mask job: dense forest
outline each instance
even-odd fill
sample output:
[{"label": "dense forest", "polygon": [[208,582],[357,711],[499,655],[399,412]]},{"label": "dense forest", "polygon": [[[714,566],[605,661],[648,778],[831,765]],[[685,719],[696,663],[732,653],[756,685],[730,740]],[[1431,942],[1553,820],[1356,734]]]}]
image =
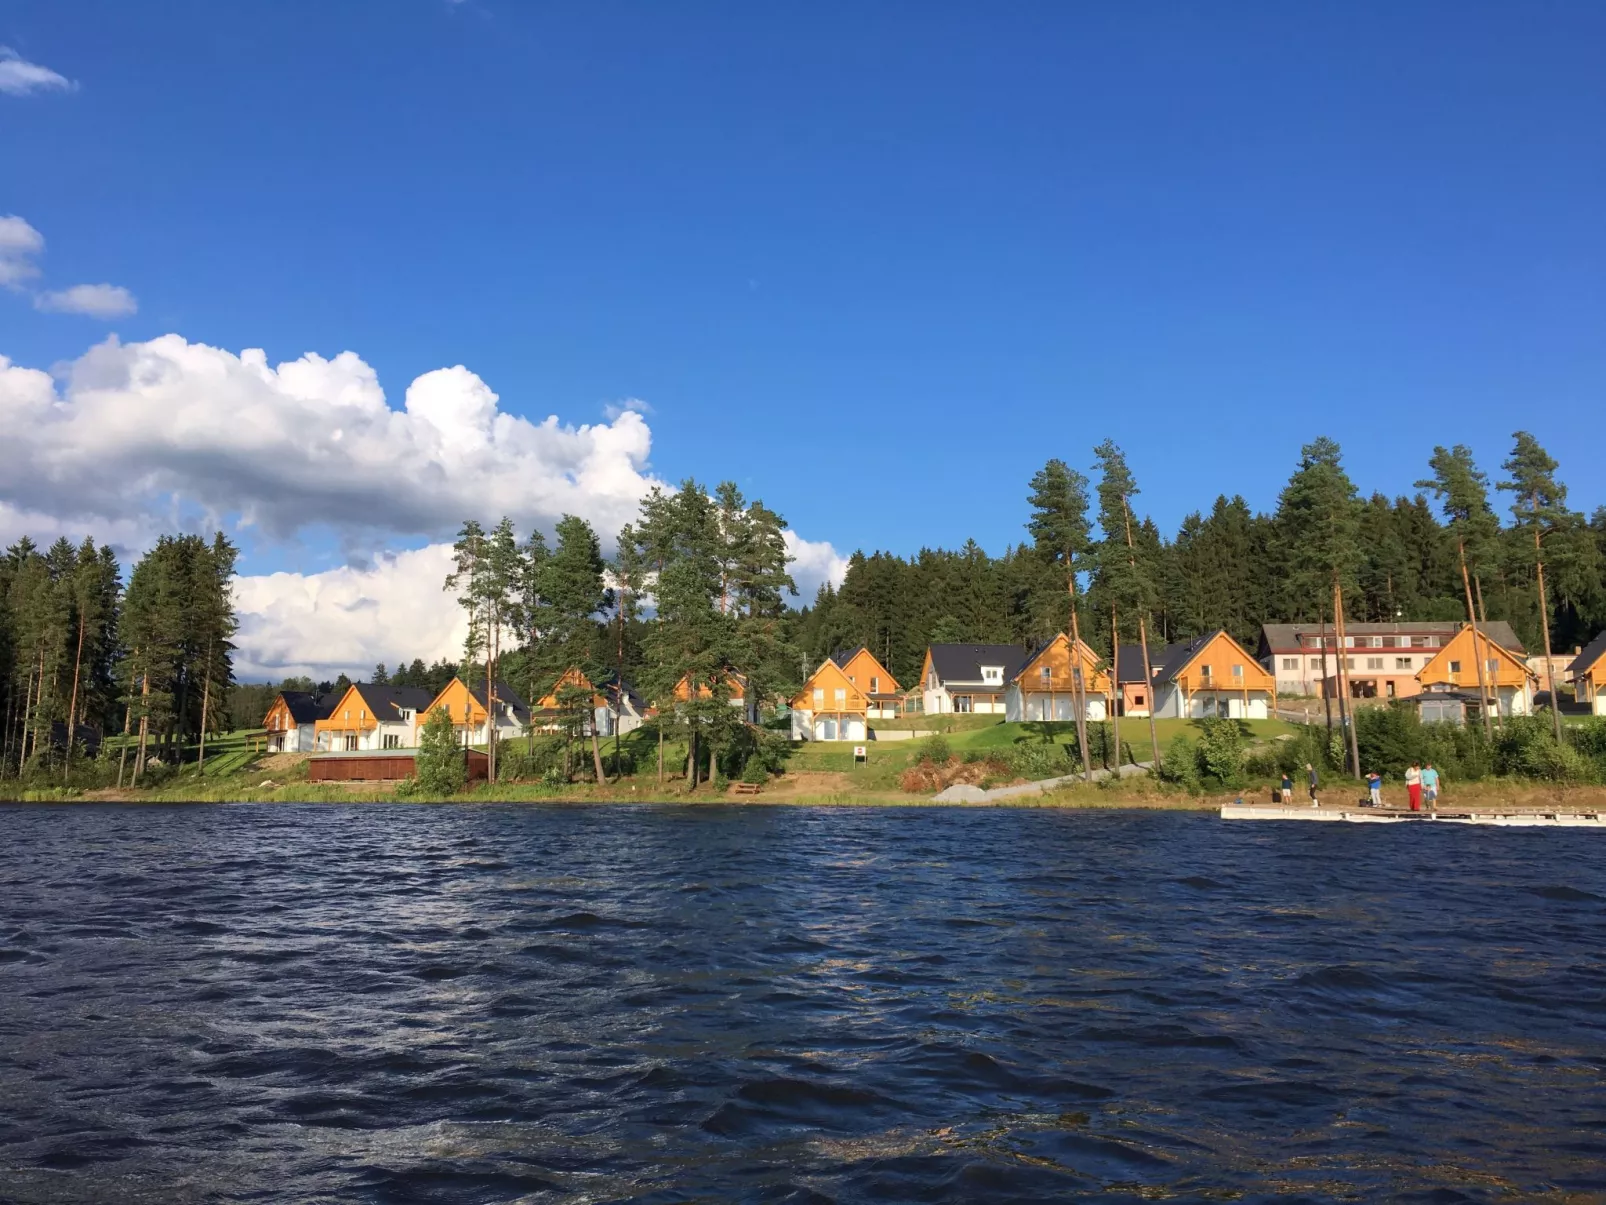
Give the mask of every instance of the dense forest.
[{"label": "dense forest", "polygon": [[[692,480],[645,497],[638,519],[615,535],[612,562],[597,531],[575,515],[520,539],[511,522],[463,524],[447,582],[470,621],[462,660],[375,667],[369,678],[438,691],[458,671],[473,683],[491,674],[536,700],[572,665],[600,685],[626,680],[650,700],[664,700],[684,678],[695,696],[678,714],[688,740],[727,745],[743,738],[726,699],[740,679],[758,699],[787,695],[830,652],[864,643],[910,688],[928,643],[954,641],[1037,643],[1072,627],[1103,653],[1115,637],[1161,644],[1220,627],[1252,646],[1264,621],[1507,619],[1532,650],[1568,650],[1606,627],[1606,506],[1589,518],[1569,508],[1557,464],[1531,435],[1519,431],[1494,483],[1464,446],[1436,448],[1407,494],[1361,498],[1344,469],[1339,445],[1325,438],[1307,444],[1269,515],[1228,496],[1187,517],[1171,539],[1141,510],[1141,491],[1120,448],[1107,441],[1092,450],[1087,474],[1055,457],[1023,485],[1023,541],[993,557],[972,541],[957,550],[925,549],[912,556],[856,552],[840,587],[823,586],[811,604],[796,610],[781,516],[727,482],[710,491]],[[111,548],[60,539],[44,550],[24,537],[0,561],[0,774],[67,760],[92,735],[128,735],[120,758],[201,756],[204,734],[258,724],[276,689],[337,690],[346,680],[234,683],[233,547],[222,534],[165,536],[139,559],[125,582]]]},{"label": "dense forest", "polygon": [[[1254,650],[1262,623],[1332,620],[1332,584],[1340,585],[1349,621],[1467,619],[1469,592],[1479,618],[1508,620],[1533,653],[1544,647],[1537,577],[1544,572],[1549,641],[1557,651],[1570,650],[1606,626],[1606,506],[1589,518],[1568,508],[1555,461],[1527,433],[1520,433],[1495,487],[1465,447],[1436,448],[1408,494],[1360,496],[1346,474],[1337,444],[1320,439],[1306,447],[1272,513],[1254,513],[1241,496],[1219,496],[1207,511],[1191,512],[1169,540],[1138,505],[1139,489],[1117,447],[1100,445],[1090,463],[1098,484],[1090,504],[1088,477],[1054,459],[1029,483],[1025,541],[992,557],[971,541],[957,551],[924,549],[911,557],[855,553],[840,588],[823,587],[797,624],[797,640],[813,660],[844,646],[868,645],[906,687],[914,685],[928,643],[958,641],[1034,644],[1069,626],[1074,574],[1081,635],[1102,652],[1108,652],[1112,613],[1147,619],[1152,640],[1166,643],[1222,627]],[[1136,621],[1118,620],[1122,642],[1136,642]],[[1497,510],[1504,499],[1510,518],[1502,524]]]}]

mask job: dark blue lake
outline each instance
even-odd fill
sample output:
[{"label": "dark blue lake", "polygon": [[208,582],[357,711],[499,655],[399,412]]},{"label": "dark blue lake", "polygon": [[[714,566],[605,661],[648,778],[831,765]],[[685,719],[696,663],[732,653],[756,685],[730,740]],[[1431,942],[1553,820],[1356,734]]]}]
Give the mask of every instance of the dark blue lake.
[{"label": "dark blue lake", "polygon": [[0,1200],[29,1202],[356,1201],[1552,1201],[1606,1201],[1606,838],[1591,833],[1450,827],[1225,823],[1205,814],[1028,810],[232,805],[224,807],[0,807]]}]

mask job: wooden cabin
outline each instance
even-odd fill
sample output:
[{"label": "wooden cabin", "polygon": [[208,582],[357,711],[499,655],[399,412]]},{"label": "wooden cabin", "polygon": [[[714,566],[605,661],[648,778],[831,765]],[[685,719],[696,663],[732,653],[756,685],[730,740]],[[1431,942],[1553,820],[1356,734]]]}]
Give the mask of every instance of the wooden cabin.
[{"label": "wooden cabin", "polygon": [[895,719],[901,714],[904,698],[903,689],[892,675],[867,647],[861,646],[855,649],[834,654],[831,659],[839,666],[850,682],[869,699],[868,719]]},{"label": "wooden cabin", "polygon": [[[730,671],[721,676],[728,704],[742,714],[743,719],[750,723],[758,723],[759,701],[748,697],[747,682],[745,676],[738,672]],[[691,700],[688,676],[683,676],[676,684],[672,693],[675,703],[685,703]],[[715,696],[708,682],[699,682],[696,697],[700,700],[708,700]]]},{"label": "wooden cabin", "polygon": [[828,657],[809,678],[791,702],[791,736],[795,740],[840,741],[863,741],[868,739],[868,714],[871,702],[870,696],[850,679],[842,666]]},{"label": "wooden cabin", "polygon": [[1157,653],[1151,646],[1151,657],[1154,716],[1166,718],[1200,718],[1269,719],[1275,707],[1275,678],[1243,646],[1222,629],[1187,641],[1162,647]]},{"label": "wooden cabin", "polygon": [[1576,654],[1568,668],[1568,678],[1573,682],[1576,702],[1587,705],[1592,715],[1606,716],[1606,632],[1602,632]]},{"label": "wooden cabin", "polygon": [[1109,674],[1101,667],[1101,658],[1084,642],[1078,642],[1073,653],[1072,638],[1060,632],[1049,642],[1031,653],[1009,681],[1005,694],[1005,717],[1008,722],[1037,721],[1074,721],[1077,694],[1076,675],[1080,673],[1086,720],[1099,721],[1105,720],[1110,686]]},{"label": "wooden cabin", "polygon": [[550,690],[537,701],[531,713],[531,725],[538,730],[555,731],[565,722],[559,698],[566,689],[574,688],[590,692],[590,721],[584,735],[589,735],[593,728],[598,736],[624,735],[639,728],[644,721],[648,710],[644,701],[628,682],[619,682],[611,672],[595,684],[579,667],[569,667],[554,683]]},{"label": "wooden cabin", "polygon": [[[450,719],[459,741],[466,746],[487,745],[492,725],[488,720],[484,683],[471,687],[459,677],[455,677],[427,705],[421,714],[421,721],[436,710],[444,710]],[[503,681],[494,684],[494,727],[499,740],[508,740],[524,735],[532,721],[529,707],[521,696]]]},{"label": "wooden cabin", "polygon": [[1483,688],[1490,703],[1497,708],[1500,716],[1531,714],[1538,679],[1523,657],[1495,642],[1481,629],[1475,634],[1471,623],[1466,625],[1417,673],[1421,690],[1456,690],[1476,693],[1479,689],[1478,660],[1484,661]]},{"label": "wooden cabin", "polygon": [[316,746],[315,726],[318,720],[327,719],[342,697],[332,692],[320,696],[312,692],[282,691],[275,698],[262,723],[267,735],[268,752],[312,752]]},{"label": "wooden cabin", "polygon": [[430,703],[430,695],[426,690],[369,683],[353,683],[323,717],[314,722],[314,748],[320,752],[349,752],[413,748],[417,743],[416,731],[420,716]]}]

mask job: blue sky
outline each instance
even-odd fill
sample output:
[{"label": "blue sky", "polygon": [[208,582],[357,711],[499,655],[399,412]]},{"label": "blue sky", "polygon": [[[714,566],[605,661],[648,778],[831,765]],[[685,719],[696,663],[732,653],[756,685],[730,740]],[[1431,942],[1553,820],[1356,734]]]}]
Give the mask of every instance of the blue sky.
[{"label": "blue sky", "polygon": [[1436,442],[1469,441],[1492,472],[1523,425],[1557,453],[1578,506],[1605,504],[1606,350],[1606,7],[1598,4],[818,4],[790,10],[736,3],[542,5],[504,0],[222,4],[14,0],[0,12],[0,45],[77,83],[75,89],[0,98],[0,214],[20,214],[49,241],[41,263],[51,282],[113,281],[138,295],[139,313],[109,322],[45,312],[0,292],[0,355],[37,368],[80,356],[110,329],[129,342],[165,334],[279,360],[352,349],[375,368],[393,406],[419,373],[464,363],[516,414],[594,423],[611,401],[645,399],[659,477],[736,478],[812,540],[906,552],[974,537],[993,550],[1022,537],[1025,480],[1051,454],[1083,467],[1106,435],[1127,448],[1148,508],[1167,530],[1224,490],[1270,507],[1304,440],[1334,434],[1362,489],[1406,490]]}]

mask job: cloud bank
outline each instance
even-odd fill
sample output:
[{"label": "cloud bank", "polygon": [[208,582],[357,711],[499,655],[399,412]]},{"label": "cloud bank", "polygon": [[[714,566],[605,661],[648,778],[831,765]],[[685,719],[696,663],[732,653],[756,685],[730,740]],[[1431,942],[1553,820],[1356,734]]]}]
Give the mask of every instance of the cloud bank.
[{"label": "cloud bank", "polygon": [[128,290],[120,286],[103,283],[72,286],[68,289],[37,294],[34,299],[35,308],[42,311],[79,314],[99,318],[111,318],[131,315],[137,312],[137,301]]},{"label": "cloud bank", "polygon": [[[141,344],[108,339],[51,374],[0,357],[0,429],[8,432],[7,473],[0,477],[0,540],[59,533],[92,535],[137,550],[177,525],[245,528],[273,541],[295,541],[312,532],[331,532],[347,552],[348,565],[319,572],[243,576],[239,581],[241,676],[367,671],[375,662],[455,654],[463,635],[457,605],[441,591],[451,536],[465,516],[511,517],[521,530],[550,528],[564,512],[586,517],[608,543],[659,479],[650,472],[651,433],[639,404],[612,408],[607,422],[572,425],[550,416],[538,422],[501,410],[499,396],[463,365],[426,372],[406,389],[401,409],[390,407],[373,368],[350,350],[328,359],[313,353],[271,366],[262,350],[225,351],[170,334]],[[846,562],[831,546],[787,534],[800,591],[806,599],[822,579],[840,581]],[[397,551],[423,538],[428,547]]]}]

